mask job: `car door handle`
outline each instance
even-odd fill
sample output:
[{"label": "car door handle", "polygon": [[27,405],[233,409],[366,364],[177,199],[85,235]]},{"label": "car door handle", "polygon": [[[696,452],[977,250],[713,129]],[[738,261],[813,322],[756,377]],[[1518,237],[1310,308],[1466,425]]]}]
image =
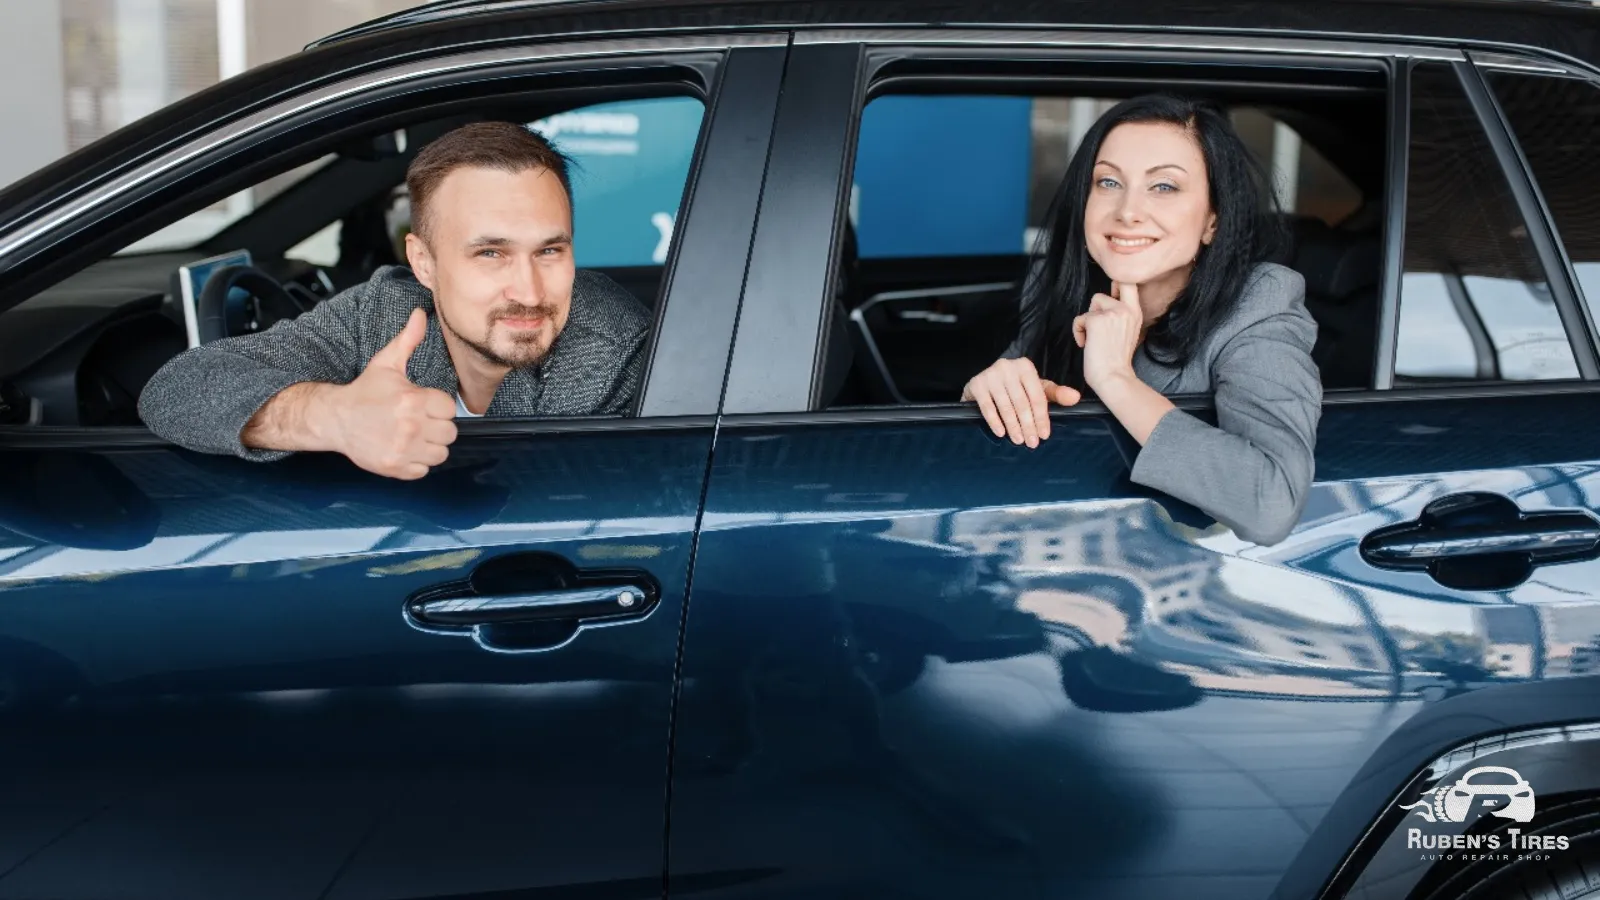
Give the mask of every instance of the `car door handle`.
[{"label": "car door handle", "polygon": [[1463,528],[1436,531],[1428,535],[1394,535],[1369,542],[1363,550],[1370,562],[1398,563],[1502,553],[1526,553],[1541,557],[1572,552],[1588,552],[1600,544],[1600,526],[1582,525],[1575,527],[1532,527],[1532,522],[1508,528]]},{"label": "car door handle", "polygon": [[1507,590],[1524,582],[1538,566],[1600,557],[1600,520],[1587,510],[1523,512],[1509,497],[1484,491],[1445,496],[1427,504],[1418,519],[1381,528],[1364,537],[1359,549],[1364,561],[1377,568],[1402,571],[1424,571],[1444,586],[1467,590]]},{"label": "car door handle", "polygon": [[409,605],[410,616],[420,624],[445,627],[461,627],[493,624],[559,621],[583,621],[634,616],[649,612],[650,592],[632,585],[609,585],[605,586],[497,596],[462,596],[437,599],[416,598]]},{"label": "car door handle", "polygon": [[417,630],[434,634],[469,636],[483,648],[499,652],[529,652],[549,650],[569,644],[586,627],[629,623],[645,619],[660,603],[661,593],[650,573],[639,570],[581,570],[563,557],[541,552],[507,554],[484,562],[466,579],[426,587],[409,596],[403,606],[405,621]]}]

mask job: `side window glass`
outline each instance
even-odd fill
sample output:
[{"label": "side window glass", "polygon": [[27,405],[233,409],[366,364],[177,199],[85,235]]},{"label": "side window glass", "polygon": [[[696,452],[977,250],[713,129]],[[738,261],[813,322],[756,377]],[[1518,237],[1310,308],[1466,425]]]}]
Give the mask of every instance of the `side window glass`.
[{"label": "side window glass", "polygon": [[1594,201],[1600,178],[1594,163],[1595,148],[1600,147],[1600,87],[1576,78],[1491,71],[1486,75],[1528,162],[1576,272],[1580,287],[1592,313],[1600,319],[1600,208]]},{"label": "side window glass", "polygon": [[571,176],[574,207],[574,259],[579,267],[659,266],[665,263],[701,125],[703,106],[699,99],[674,97],[593,105],[547,117],[529,125],[572,159]]},{"label": "side window glass", "polygon": [[1540,264],[1506,178],[1454,70],[1446,64],[1426,63],[1413,70],[1404,259],[1395,368],[1396,386],[1460,380],[1513,381],[1578,378],[1577,366]]}]

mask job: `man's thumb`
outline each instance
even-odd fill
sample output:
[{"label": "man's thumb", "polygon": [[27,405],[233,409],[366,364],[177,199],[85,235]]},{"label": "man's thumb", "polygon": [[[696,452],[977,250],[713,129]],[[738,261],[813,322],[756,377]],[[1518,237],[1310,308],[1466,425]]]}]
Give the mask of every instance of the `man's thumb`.
[{"label": "man's thumb", "polygon": [[382,366],[405,374],[410,357],[426,335],[426,313],[419,308],[412,311],[402,331],[375,355],[369,364],[369,368],[375,366]]}]

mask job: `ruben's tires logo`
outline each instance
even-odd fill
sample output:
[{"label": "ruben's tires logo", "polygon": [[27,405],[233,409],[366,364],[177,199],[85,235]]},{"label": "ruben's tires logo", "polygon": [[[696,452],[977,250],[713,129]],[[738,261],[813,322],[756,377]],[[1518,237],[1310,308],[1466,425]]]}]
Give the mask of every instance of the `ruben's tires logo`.
[{"label": "ruben's tires logo", "polygon": [[[1434,825],[1471,823],[1486,814],[1520,823],[1531,823],[1536,812],[1536,795],[1531,785],[1514,769],[1498,766],[1481,766],[1469,770],[1453,782],[1442,782],[1426,792],[1415,802],[1398,806]],[[1457,855],[1448,851],[1469,851],[1459,855],[1462,860],[1502,859],[1550,859],[1536,854],[1541,851],[1567,850],[1570,842],[1566,835],[1524,834],[1522,828],[1500,827],[1491,833],[1455,834],[1430,834],[1420,827],[1406,828],[1408,849],[1443,851],[1423,858],[1453,860]],[[1517,855],[1490,856],[1476,855],[1472,851],[1517,851]]]},{"label": "ruben's tires logo", "polygon": [[[1412,811],[1430,823],[1441,822],[1461,823],[1466,821],[1480,797],[1505,799],[1497,804],[1492,798],[1483,802],[1490,814],[1524,823],[1531,822],[1535,812],[1535,795],[1531,786],[1513,769],[1496,766],[1485,766],[1471,769],[1453,784],[1441,784],[1423,794],[1419,802],[1399,807]],[[1511,783],[1477,780],[1489,775],[1503,775],[1511,779]]]}]

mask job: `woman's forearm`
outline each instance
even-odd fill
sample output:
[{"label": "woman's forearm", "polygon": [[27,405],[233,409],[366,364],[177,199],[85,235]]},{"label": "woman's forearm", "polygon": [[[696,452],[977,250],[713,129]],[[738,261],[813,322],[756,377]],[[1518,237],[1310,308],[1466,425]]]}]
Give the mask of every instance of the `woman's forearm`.
[{"label": "woman's forearm", "polygon": [[1132,371],[1109,378],[1094,388],[1098,397],[1139,444],[1143,446],[1164,416],[1176,407],[1163,395],[1144,383]]}]

